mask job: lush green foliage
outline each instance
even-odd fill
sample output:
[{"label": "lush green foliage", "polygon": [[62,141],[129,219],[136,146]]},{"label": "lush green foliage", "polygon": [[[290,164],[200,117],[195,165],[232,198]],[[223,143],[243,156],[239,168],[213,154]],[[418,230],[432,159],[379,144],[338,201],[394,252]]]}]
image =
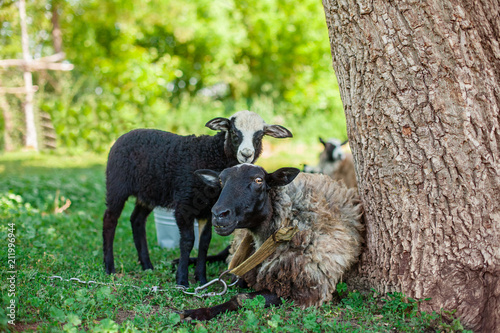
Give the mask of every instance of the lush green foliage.
[{"label": "lush green foliage", "polygon": [[[348,290],[346,283],[338,283],[338,299],[317,308],[301,309],[286,301],[282,306],[264,309],[262,299],[247,300],[244,308],[235,313],[221,315],[218,319],[205,323],[181,322],[177,310],[219,304],[238,292],[233,289],[225,296],[202,299],[185,296],[175,289],[175,268],[170,262],[179,254],[177,249],[169,250],[157,247],[154,223],[150,220],[147,229],[151,255],[155,270],[142,272],[137,262],[128,220],[132,206],[129,202],[119,223],[116,236],[115,251],[118,275],[109,277],[104,272],[102,262],[101,218],[104,208],[104,170],[102,157],[86,155],[69,160],[65,155],[17,155],[0,156],[0,247],[7,249],[8,224],[13,223],[15,227],[16,280],[15,284],[16,316],[15,331],[60,332],[81,332],[85,331],[106,332],[298,332],[398,332],[463,331],[459,321],[448,312],[428,314],[417,310],[422,301],[410,299],[399,293],[382,295],[374,291],[368,294]],[[0,319],[0,331],[14,330],[13,326],[8,325],[7,306],[12,298],[8,296],[5,270],[2,266]],[[91,280],[105,283],[108,285],[87,285],[48,279],[54,275],[59,275],[66,279],[74,277],[87,281]],[[226,267],[222,264],[211,264],[208,268],[208,278],[215,278]],[[215,237],[211,251],[216,252],[227,244],[227,238]],[[155,293],[126,286],[144,287],[159,286],[168,291]],[[56,208],[61,208],[68,198],[72,205],[62,213],[55,213]],[[2,251],[2,265],[6,262],[6,252]],[[289,166],[291,161],[281,161]]]},{"label": "lush green foliage", "polygon": [[[50,19],[54,8],[58,10],[67,59],[76,66],[71,73],[47,72],[35,75],[35,82],[41,89],[36,95],[38,107],[51,115],[57,131],[60,146],[88,150],[107,150],[111,142],[126,131],[138,127],[154,127],[182,133],[208,133],[203,124],[214,116],[227,116],[241,109],[251,109],[262,113],[268,122],[277,122],[290,127],[298,140],[312,142],[318,135],[346,138],[345,122],[338,90],[332,67],[327,31],[321,2],[314,0],[219,1],[197,0],[172,1],[156,0],[143,1],[121,0],[95,1],[35,0],[28,2],[29,30],[32,39],[31,48],[36,58],[53,54]],[[17,6],[7,3],[0,12],[0,45],[0,58],[21,58],[19,23]],[[21,85],[22,74],[17,70],[9,70],[1,77],[5,85]],[[10,96],[9,101],[16,111],[20,106],[17,97]],[[23,127],[18,116],[16,127]]]}]

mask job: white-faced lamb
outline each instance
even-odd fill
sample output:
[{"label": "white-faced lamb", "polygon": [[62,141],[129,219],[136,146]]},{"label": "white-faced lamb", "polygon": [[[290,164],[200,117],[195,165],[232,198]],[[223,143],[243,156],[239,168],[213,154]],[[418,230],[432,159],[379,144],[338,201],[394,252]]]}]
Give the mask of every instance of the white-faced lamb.
[{"label": "white-faced lamb", "polygon": [[332,138],[325,142],[320,136],[319,141],[324,145],[324,150],[320,153],[319,160],[319,164],[315,167],[311,167],[307,165],[304,166],[304,171],[311,173],[322,173],[328,175],[335,180],[343,180],[347,187],[351,188],[353,187],[357,187],[357,184],[353,157],[351,153],[346,152],[344,148],[348,141],[342,142],[338,139]]},{"label": "white-faced lamb", "polygon": [[249,294],[241,294],[222,304],[215,307],[186,310],[182,313],[182,317],[203,320],[207,320],[226,310],[234,310],[240,307],[243,299],[263,295],[266,300],[266,305],[281,303],[281,297],[291,300],[300,307],[317,306],[332,299],[338,281],[350,266],[359,259],[362,241],[362,207],[355,189],[349,189],[341,182],[337,182],[325,175],[300,173],[298,168],[282,168],[272,173],[268,173],[261,167],[249,164],[242,164],[227,169],[220,173],[212,170],[200,170],[195,172],[211,186],[221,188],[219,199],[212,209],[212,221],[215,231],[221,235],[228,235],[237,229],[246,229],[253,238],[255,248],[259,248],[263,242],[283,226],[298,227],[298,231],[289,242],[281,243],[274,252],[258,266],[243,275],[244,280],[257,292]]},{"label": "white-faced lamb", "polygon": [[189,255],[193,247],[194,239],[194,218],[209,220],[200,234],[198,258],[195,269],[195,278],[201,283],[206,283],[206,259],[212,231],[210,218],[212,205],[216,202],[219,193],[208,187],[194,174],[195,170],[206,168],[221,171],[226,168],[241,163],[254,163],[261,153],[263,136],[267,135],[277,138],[292,137],[291,132],[282,126],[266,124],[258,114],[248,111],[239,111],[229,118],[215,118],[206,123],[207,128],[221,132],[213,136],[182,136],[163,131],[150,129],[138,129],[122,135],[112,147],[109,154],[106,172],[106,201],[107,207],[103,219],[103,246],[105,270],[108,274],[115,273],[113,250],[113,242],[118,219],[128,198],[133,195],[137,199],[131,218],[133,238],[143,270],[154,269],[149,256],[145,230],[146,219],[154,207],[159,206],[173,209],[180,234],[180,256],[176,277],[177,284],[188,287],[188,275]]}]

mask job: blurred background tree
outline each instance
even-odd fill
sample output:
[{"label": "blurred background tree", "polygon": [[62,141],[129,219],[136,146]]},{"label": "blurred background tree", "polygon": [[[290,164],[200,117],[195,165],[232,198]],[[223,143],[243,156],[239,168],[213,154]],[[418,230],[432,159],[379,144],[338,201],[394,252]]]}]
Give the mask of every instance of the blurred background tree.
[{"label": "blurred background tree", "polygon": [[[210,132],[204,128],[205,122],[215,116],[227,116],[241,109],[250,109],[259,113],[269,122],[281,123],[292,129],[298,142],[315,143],[318,136],[346,138],[345,121],[340,98],[332,67],[327,28],[321,3],[314,0],[220,1],[196,0],[170,1],[163,0],[137,1],[128,0],[90,1],[68,0],[27,0],[28,27],[33,58],[54,54],[60,47],[66,54],[66,60],[75,65],[72,72],[34,72],[34,83],[40,87],[35,97],[36,108],[51,115],[57,136],[57,147],[72,151],[106,151],[118,136],[136,127],[154,127],[182,134]],[[20,28],[16,2],[7,0],[0,4],[0,59],[21,58]],[[13,137],[17,145],[21,145],[23,135],[20,100],[14,94],[5,97],[11,111],[15,111]],[[11,68],[0,71],[1,86],[22,86],[22,72],[18,69]],[[55,41],[54,28],[58,24],[62,36],[62,46]]]}]

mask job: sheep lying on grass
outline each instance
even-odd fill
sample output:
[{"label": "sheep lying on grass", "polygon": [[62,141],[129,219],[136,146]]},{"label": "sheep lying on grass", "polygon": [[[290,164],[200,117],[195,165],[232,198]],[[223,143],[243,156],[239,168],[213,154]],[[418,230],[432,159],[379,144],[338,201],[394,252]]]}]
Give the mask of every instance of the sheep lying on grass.
[{"label": "sheep lying on grass", "polygon": [[220,173],[212,170],[200,170],[196,172],[209,186],[221,188],[219,199],[212,209],[212,221],[215,231],[221,235],[229,235],[236,229],[247,229],[253,237],[255,248],[260,247],[262,243],[282,226],[297,226],[299,230],[290,241],[279,245],[276,251],[261,264],[244,275],[244,280],[257,292],[250,294],[241,294],[218,306],[184,311],[182,314],[184,318],[207,320],[226,310],[234,310],[241,306],[242,299],[263,295],[266,300],[266,305],[281,303],[280,297],[293,300],[294,304],[302,307],[317,306],[332,299],[337,283],[345,271],[357,260],[360,253],[362,238],[360,234],[363,228],[361,222],[362,208],[355,189],[347,189],[343,183],[334,181],[326,175],[300,173],[296,168],[283,168],[269,174],[261,167],[249,164],[243,164],[227,169]]},{"label": "sheep lying on grass", "polygon": [[[207,186],[193,173],[197,169],[208,168],[220,171],[228,167],[241,163],[254,163],[262,151],[261,142],[264,135],[280,138],[291,137],[290,131],[280,125],[267,125],[257,113],[241,111],[228,118],[214,118],[205,125],[211,129],[221,131],[214,136],[182,136],[158,130],[146,129],[134,130],[120,137],[110,150],[106,172],[106,199],[107,207],[103,220],[103,246],[105,270],[108,274],[115,272],[113,249],[113,242],[118,219],[129,196],[135,196],[137,200],[131,218],[133,236],[139,259],[143,269],[153,269],[148,250],[145,229],[146,219],[154,207],[159,206],[174,209],[176,221],[180,232],[180,257],[176,278],[177,284],[188,286],[188,269],[189,255],[193,247],[194,239],[194,219],[208,219],[211,215],[210,210],[219,195],[218,190],[207,190]],[[195,278],[202,283],[206,283],[206,258],[212,230],[210,220],[200,234],[199,251],[195,272]]]},{"label": "sheep lying on grass", "polygon": [[332,138],[325,142],[320,136],[319,141],[323,144],[324,149],[320,154],[319,163],[316,167],[304,166],[304,172],[315,173],[322,173],[328,175],[335,180],[343,180],[348,188],[357,187],[357,183],[353,158],[352,154],[345,152],[343,148],[347,143],[347,141],[342,143],[339,139]]}]

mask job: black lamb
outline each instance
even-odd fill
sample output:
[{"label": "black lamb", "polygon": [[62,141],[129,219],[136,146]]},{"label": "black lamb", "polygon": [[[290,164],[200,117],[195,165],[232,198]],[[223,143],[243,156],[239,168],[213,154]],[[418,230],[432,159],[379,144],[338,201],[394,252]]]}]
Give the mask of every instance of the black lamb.
[{"label": "black lamb", "polygon": [[132,226],[134,240],[140,262],[143,269],[153,269],[148,250],[145,229],[146,218],[156,206],[174,209],[176,221],[180,234],[180,257],[176,277],[177,284],[188,287],[188,274],[189,256],[194,244],[194,218],[207,221],[200,235],[198,258],[195,269],[195,279],[201,283],[206,283],[206,259],[212,232],[211,215],[211,208],[217,200],[219,193],[206,185],[194,174],[194,170],[203,169],[222,170],[240,163],[254,163],[262,151],[262,136],[267,135],[277,138],[292,137],[291,132],[282,126],[266,124],[258,114],[248,111],[241,111],[228,118],[216,118],[209,121],[205,126],[221,132],[213,136],[182,136],[163,131],[150,129],[137,129],[125,134],[118,139],[110,150],[106,172],[107,206],[103,220],[103,246],[105,270],[108,274],[115,273],[113,250],[113,242],[118,219],[128,198],[133,195],[137,199],[134,210],[130,218]]}]

